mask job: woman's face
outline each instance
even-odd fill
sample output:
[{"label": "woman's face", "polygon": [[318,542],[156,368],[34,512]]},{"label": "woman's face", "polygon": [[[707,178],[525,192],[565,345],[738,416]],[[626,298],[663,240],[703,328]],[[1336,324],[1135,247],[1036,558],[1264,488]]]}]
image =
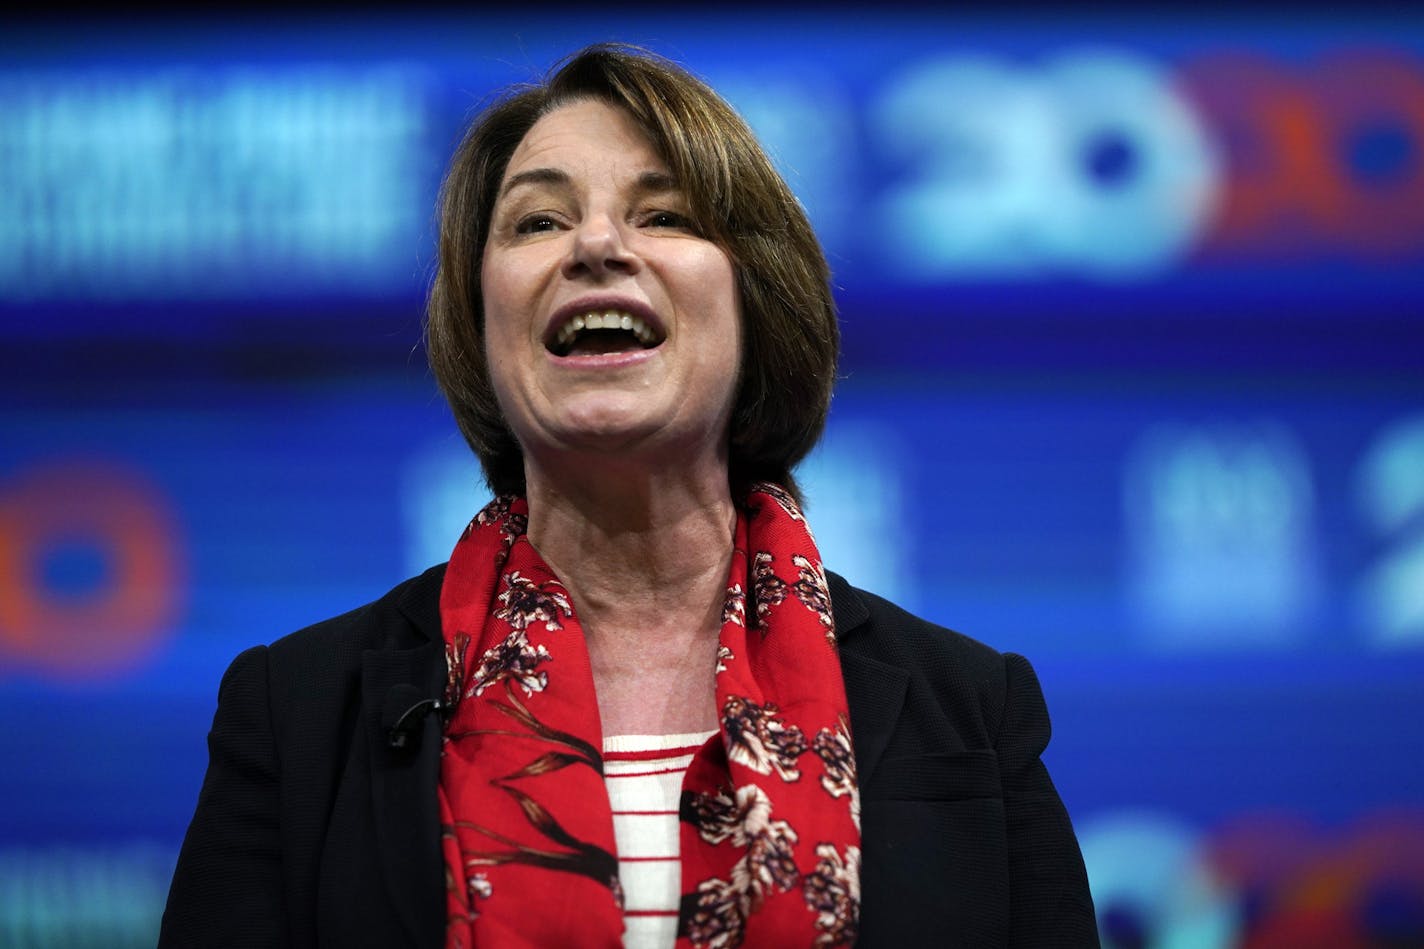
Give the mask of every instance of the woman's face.
[{"label": "woman's face", "polygon": [[740,360],[740,304],[732,262],[720,247],[699,235],[683,192],[638,126],[621,110],[599,101],[583,100],[560,107],[535,123],[512,155],[495,204],[482,264],[486,349],[492,380],[505,416],[528,458],[557,457],[557,452],[615,452],[623,460],[689,458],[726,464],[726,443]]}]

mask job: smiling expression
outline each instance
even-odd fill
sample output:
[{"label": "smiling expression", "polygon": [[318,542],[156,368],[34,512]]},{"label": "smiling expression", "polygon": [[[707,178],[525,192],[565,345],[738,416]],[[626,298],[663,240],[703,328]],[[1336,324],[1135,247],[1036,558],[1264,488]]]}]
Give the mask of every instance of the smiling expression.
[{"label": "smiling expression", "polygon": [[642,130],[625,112],[598,100],[579,100],[550,111],[531,128],[511,157],[496,201],[482,263],[486,355],[499,404],[527,459],[536,461],[569,452],[617,453],[619,457],[711,461],[725,468],[728,425],[735,393],[741,348],[740,307],[735,271],[726,251],[700,234],[682,191]]}]

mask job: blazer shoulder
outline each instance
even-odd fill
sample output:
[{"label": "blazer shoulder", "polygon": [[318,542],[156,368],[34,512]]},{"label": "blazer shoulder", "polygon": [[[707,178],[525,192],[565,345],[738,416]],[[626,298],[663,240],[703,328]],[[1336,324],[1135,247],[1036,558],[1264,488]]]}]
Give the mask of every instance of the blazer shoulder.
[{"label": "blazer shoulder", "polygon": [[877,594],[855,587],[842,577],[828,571],[839,638],[843,641],[893,664],[913,664],[930,657],[937,661],[952,662],[964,668],[1002,677],[1006,655],[993,647],[958,631],[921,618]]},{"label": "blazer shoulder", "polygon": [[[935,696],[937,705],[956,719],[968,715],[961,727],[994,735],[999,729],[1009,688],[1010,663],[1018,658],[955,630],[921,618],[877,594],[854,587],[843,578],[828,572],[842,653],[849,652],[899,668]],[[970,720],[979,722],[971,728]]]},{"label": "blazer shoulder", "polygon": [[399,584],[377,599],[344,613],[310,625],[275,640],[268,648],[273,661],[280,663],[299,660],[312,656],[331,656],[334,650],[396,649],[410,648],[440,637],[439,598],[446,565],[440,564]]}]

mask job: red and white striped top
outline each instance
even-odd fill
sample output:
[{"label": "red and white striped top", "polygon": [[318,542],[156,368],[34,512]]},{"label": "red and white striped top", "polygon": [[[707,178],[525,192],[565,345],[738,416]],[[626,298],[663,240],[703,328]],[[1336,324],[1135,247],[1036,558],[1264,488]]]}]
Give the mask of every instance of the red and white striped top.
[{"label": "red and white striped top", "polygon": [[694,755],[716,731],[658,736],[632,735],[605,737],[603,745],[605,783],[611,800],[621,882],[625,901],[625,927],[624,944],[627,949],[667,949],[675,944],[680,893],[679,834],[678,816],[682,779]]}]

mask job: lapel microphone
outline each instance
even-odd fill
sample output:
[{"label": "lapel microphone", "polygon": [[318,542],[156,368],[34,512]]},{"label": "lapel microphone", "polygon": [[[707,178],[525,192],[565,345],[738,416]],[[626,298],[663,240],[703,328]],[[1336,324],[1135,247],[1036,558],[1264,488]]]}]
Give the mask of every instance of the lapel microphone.
[{"label": "lapel microphone", "polygon": [[442,700],[433,698],[422,698],[420,689],[410,684],[401,684],[393,687],[387,691],[383,707],[382,724],[386,731],[388,747],[400,750],[419,746],[420,731],[426,716],[433,712],[443,712],[447,706]]}]

